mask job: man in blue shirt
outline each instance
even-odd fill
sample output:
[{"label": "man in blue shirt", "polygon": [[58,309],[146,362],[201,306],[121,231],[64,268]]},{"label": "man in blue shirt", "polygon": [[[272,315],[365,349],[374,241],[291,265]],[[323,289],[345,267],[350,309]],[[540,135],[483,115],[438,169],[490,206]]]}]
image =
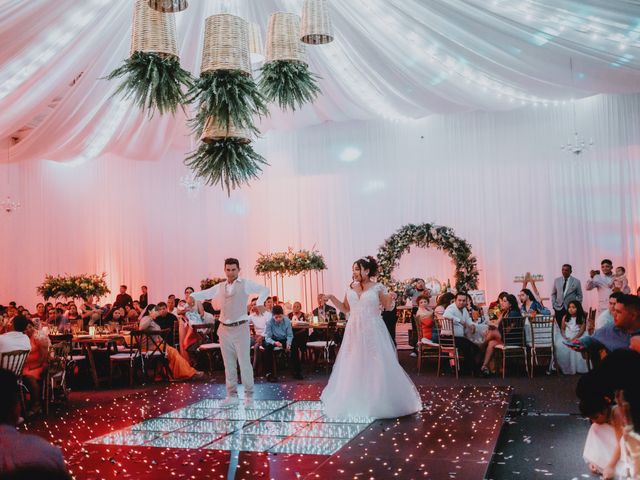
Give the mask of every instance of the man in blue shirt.
[{"label": "man in blue shirt", "polygon": [[598,329],[590,336],[585,336],[575,342],[575,350],[588,350],[593,363],[598,364],[601,357],[600,352],[603,350],[608,353],[618,349],[629,349],[631,337],[640,335],[640,297],[633,295],[626,295],[612,294],[610,298],[616,298],[617,301],[615,305],[613,314],[614,320],[613,324],[608,323]]},{"label": "man in blue shirt", "polygon": [[290,319],[284,315],[283,308],[279,305],[275,305],[272,310],[272,318],[267,322],[264,335],[265,349],[265,368],[267,372],[266,377],[270,382],[277,381],[273,373],[274,348],[281,348],[286,354],[290,354],[290,359],[294,378],[302,380],[300,358],[301,354],[300,347],[296,341],[294,341],[294,337]]}]

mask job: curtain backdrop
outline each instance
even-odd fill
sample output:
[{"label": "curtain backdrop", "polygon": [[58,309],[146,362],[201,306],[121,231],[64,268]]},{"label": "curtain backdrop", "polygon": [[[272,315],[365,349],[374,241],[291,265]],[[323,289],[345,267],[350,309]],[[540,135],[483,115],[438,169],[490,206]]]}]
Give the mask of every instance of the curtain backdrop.
[{"label": "curtain backdrop", "polygon": [[[189,145],[140,161],[110,154],[83,162],[30,161],[0,164],[0,194],[16,197],[23,206],[11,215],[0,211],[0,304],[13,300],[31,307],[37,300],[35,288],[46,274],[107,272],[113,300],[119,283],[127,283],[134,297],[145,283],[154,301],[173,293],[180,295],[186,285],[197,286],[205,276],[221,276],[224,257],[238,256],[245,275],[251,277],[258,252],[317,247],[325,256],[329,269],[325,274],[325,289],[340,296],[348,285],[352,260],[376,252],[379,245],[400,226],[409,223],[433,222],[451,227],[471,243],[479,261],[481,286],[491,298],[503,289],[515,291],[514,276],[528,271],[546,276],[539,289],[547,296],[562,263],[573,263],[575,274],[583,281],[605,256],[626,267],[633,288],[640,278],[640,95],[593,97],[576,102],[577,131],[596,142],[593,150],[577,157],[560,150],[574,131],[571,106],[525,108],[509,112],[452,114],[408,122],[364,121],[333,123],[287,132],[269,132],[256,146],[270,163],[260,180],[228,196],[221,189],[204,187],[196,197],[190,197],[178,181],[187,171],[182,162]],[[453,278],[453,267],[442,252],[414,250],[403,259],[398,278],[416,275]],[[297,279],[284,283],[288,301],[300,295]],[[181,139],[182,130],[172,133]],[[593,303],[594,293],[586,296]]]}]

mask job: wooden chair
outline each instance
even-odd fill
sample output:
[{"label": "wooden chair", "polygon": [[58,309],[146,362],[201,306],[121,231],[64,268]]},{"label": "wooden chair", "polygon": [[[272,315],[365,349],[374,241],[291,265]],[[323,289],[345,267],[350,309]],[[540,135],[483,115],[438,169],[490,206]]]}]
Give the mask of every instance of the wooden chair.
[{"label": "wooden chair", "polygon": [[214,361],[216,358],[221,359],[221,348],[220,343],[215,341],[216,331],[215,324],[204,324],[200,325],[191,325],[194,332],[199,338],[200,345],[197,347],[196,352],[204,354],[207,358],[209,365],[209,371],[213,373],[214,367]]},{"label": "wooden chair", "polygon": [[133,385],[136,366],[136,363],[141,362],[142,355],[141,340],[143,332],[135,330],[131,332],[131,338],[129,343],[118,347],[118,352],[109,356],[109,384],[112,385],[113,381],[113,373],[115,368],[123,365],[128,366],[129,372],[129,384]]},{"label": "wooden chair", "polygon": [[512,318],[502,318],[501,323],[502,327],[501,331],[503,343],[495,347],[497,352],[501,352],[502,358],[502,377],[505,378],[506,370],[506,361],[507,357],[516,358],[523,358],[527,376],[530,376],[529,371],[529,366],[525,330],[525,325],[526,319],[523,317],[514,317]]},{"label": "wooden chair", "polygon": [[[419,335],[419,340],[416,346],[417,352],[417,362],[418,374],[420,374],[421,370],[422,361],[425,359],[435,358],[439,359],[440,349],[439,343],[433,342]],[[434,317],[433,323],[433,327],[434,333],[437,332],[437,322]]]},{"label": "wooden chair", "polygon": [[68,401],[69,388],[67,383],[68,367],[71,357],[71,334],[68,339],[63,339],[54,343],[49,347],[49,354],[47,366],[43,383],[43,388],[42,393],[44,404],[45,415],[48,415],[50,405],[56,401],[56,394],[62,399]]},{"label": "wooden chair", "polygon": [[440,376],[441,360],[443,356],[451,363],[452,363],[455,371],[456,379],[459,379],[459,369],[461,356],[459,354],[456,347],[454,332],[453,319],[444,318],[436,318],[436,323],[438,327],[439,334],[438,343],[438,360],[437,375]]},{"label": "wooden chair", "polygon": [[317,354],[319,353],[325,366],[325,370],[328,374],[329,369],[332,364],[332,352],[335,352],[337,345],[336,341],[337,329],[337,321],[331,321],[327,323],[326,334],[326,340],[320,340],[307,342],[306,347]]},{"label": "wooden chair", "polygon": [[597,312],[595,308],[590,308],[588,312],[587,319],[587,323],[586,330],[588,334],[588,335],[592,335],[595,330],[595,321]]},{"label": "wooden chair", "polygon": [[[555,363],[554,333],[556,324],[554,316],[544,316],[538,315],[530,319],[531,331],[531,345],[530,350],[531,360],[531,370],[530,372],[532,379],[534,374],[536,365],[539,365],[539,358],[549,357],[549,368],[553,367]],[[555,372],[558,372],[557,367]]]},{"label": "wooden chair", "polygon": [[26,360],[31,350],[14,350],[16,351],[5,352],[0,355],[0,368],[11,371],[17,376],[20,393],[20,399],[22,411],[26,413],[25,393],[27,389],[23,381],[22,374]]},{"label": "wooden chair", "polygon": [[154,362],[154,377],[157,377],[159,372],[167,379],[171,379],[171,375],[166,350],[168,345],[167,340],[171,332],[171,328],[159,330],[147,330],[134,332],[140,335],[140,355],[143,375],[147,376],[147,365]]}]

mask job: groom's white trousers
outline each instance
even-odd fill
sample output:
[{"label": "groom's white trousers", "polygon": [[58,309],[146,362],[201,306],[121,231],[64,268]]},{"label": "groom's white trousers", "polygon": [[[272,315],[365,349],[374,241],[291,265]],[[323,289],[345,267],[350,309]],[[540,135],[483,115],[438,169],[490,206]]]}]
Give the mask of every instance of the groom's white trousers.
[{"label": "groom's white trousers", "polygon": [[250,334],[249,321],[241,325],[231,327],[220,324],[218,333],[225,370],[225,379],[226,383],[227,397],[237,397],[237,389],[238,383],[237,366],[239,363],[241,376],[245,392],[245,398],[252,397],[254,382],[252,365],[250,359]]}]

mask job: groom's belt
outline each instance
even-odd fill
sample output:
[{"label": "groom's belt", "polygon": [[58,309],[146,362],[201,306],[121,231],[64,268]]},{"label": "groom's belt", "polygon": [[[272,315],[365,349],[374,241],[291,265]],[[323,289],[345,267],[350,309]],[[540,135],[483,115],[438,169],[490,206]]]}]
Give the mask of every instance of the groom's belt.
[{"label": "groom's belt", "polygon": [[243,320],[239,321],[231,323],[224,323],[224,322],[221,324],[227,327],[233,327],[242,325],[248,322],[248,320]]}]

